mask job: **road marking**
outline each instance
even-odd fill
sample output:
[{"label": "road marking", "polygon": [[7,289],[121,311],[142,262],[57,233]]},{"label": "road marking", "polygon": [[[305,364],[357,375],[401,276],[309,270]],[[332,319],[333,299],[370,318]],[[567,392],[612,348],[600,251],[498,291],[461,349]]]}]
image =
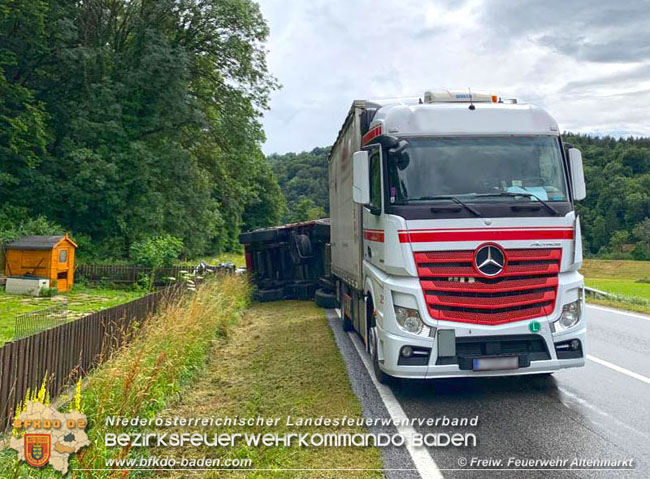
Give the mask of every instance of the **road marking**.
[{"label": "road marking", "polygon": [[644,376],[616,365],[588,354],[586,358],[603,366],[604,366],[633,378],[634,378],[647,384],[650,384],[650,378]]},{"label": "road marking", "polygon": [[636,314],[620,310],[614,308],[610,308],[598,306],[593,305],[588,303],[586,307],[608,312],[619,314],[636,318],[645,320],[650,321],[650,316],[643,315],[639,314]]},{"label": "road marking", "polygon": [[370,363],[367,357],[358,337],[355,333],[348,333],[350,338],[362,361],[386,408],[392,419],[395,423],[398,431],[402,436],[406,438],[406,447],[422,479],[445,479],[438,466],[429,453],[424,447],[417,448],[413,446],[410,439],[416,432],[412,426],[408,426],[396,425],[406,423],[408,418],[389,387],[379,383],[376,379]]}]

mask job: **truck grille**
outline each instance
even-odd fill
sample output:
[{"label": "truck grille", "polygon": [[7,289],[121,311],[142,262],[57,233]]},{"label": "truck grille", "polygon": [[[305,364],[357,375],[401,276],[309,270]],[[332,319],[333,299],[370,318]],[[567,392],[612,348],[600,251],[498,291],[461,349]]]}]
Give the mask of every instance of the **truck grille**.
[{"label": "truck grille", "polygon": [[514,249],[506,250],[507,264],[504,271],[496,278],[487,278],[478,273],[473,266],[474,251],[449,251],[419,252],[414,254],[420,280],[430,315],[435,319],[468,323],[497,325],[552,314],[555,305],[562,250],[558,249]]}]

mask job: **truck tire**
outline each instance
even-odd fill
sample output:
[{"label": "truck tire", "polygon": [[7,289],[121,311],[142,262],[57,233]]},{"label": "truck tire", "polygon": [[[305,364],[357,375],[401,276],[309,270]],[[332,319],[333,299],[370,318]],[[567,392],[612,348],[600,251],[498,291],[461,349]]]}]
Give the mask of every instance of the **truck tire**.
[{"label": "truck tire", "polygon": [[329,293],[322,289],[318,289],[315,294],[314,298],[317,306],[324,308],[335,308],[339,306],[337,301],[336,294]]},{"label": "truck tire", "polygon": [[328,292],[335,292],[336,290],[336,286],[335,282],[331,279],[327,277],[323,277],[319,278],[318,283],[320,287],[324,290]]},{"label": "truck tire", "polygon": [[370,331],[371,351],[372,360],[373,366],[373,371],[375,376],[377,380],[380,384],[388,385],[392,383],[393,377],[389,375],[382,371],[379,364],[378,355],[378,347],[376,335],[376,328],[372,327]]},{"label": "truck tire", "polygon": [[290,255],[292,262],[296,265],[306,264],[313,256],[311,240],[306,234],[297,234],[292,237],[290,251]]},{"label": "truck tire", "polygon": [[256,301],[263,302],[277,301],[283,299],[284,295],[284,291],[281,287],[276,289],[263,289],[255,291],[253,296]]},{"label": "truck tire", "polygon": [[308,300],[314,297],[316,286],[314,281],[307,281],[301,282],[297,281],[288,284],[285,288],[285,292],[289,298],[294,299],[304,300]]}]

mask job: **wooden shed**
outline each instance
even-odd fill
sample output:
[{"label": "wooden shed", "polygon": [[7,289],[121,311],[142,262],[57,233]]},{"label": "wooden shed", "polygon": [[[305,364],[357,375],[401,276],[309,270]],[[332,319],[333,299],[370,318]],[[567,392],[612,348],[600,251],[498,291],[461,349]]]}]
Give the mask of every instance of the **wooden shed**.
[{"label": "wooden shed", "polygon": [[55,283],[58,291],[68,291],[74,285],[74,264],[76,244],[66,235],[64,236],[28,236],[6,245],[6,261],[5,272],[7,276],[31,276],[48,279],[52,288]]}]

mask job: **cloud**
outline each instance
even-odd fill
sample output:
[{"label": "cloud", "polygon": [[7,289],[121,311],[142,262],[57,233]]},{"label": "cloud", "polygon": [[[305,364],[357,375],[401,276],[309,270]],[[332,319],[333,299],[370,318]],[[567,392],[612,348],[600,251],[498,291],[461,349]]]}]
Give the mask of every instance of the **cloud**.
[{"label": "cloud", "polygon": [[267,141],[263,148],[266,153],[307,150],[333,142],[353,99],[422,95],[425,90],[438,88],[484,90],[538,104],[548,109],[564,129],[583,132],[627,132],[637,135],[650,135],[650,124],[642,117],[650,102],[644,91],[650,87],[650,15],[649,2],[559,1],[507,0],[455,2],[399,0],[327,0],[296,1],[260,0],[260,6],[270,25],[269,68],[284,87],[272,95],[271,109],[263,118]]},{"label": "cloud", "polygon": [[630,1],[580,0],[549,0],[542,2],[534,0],[522,0],[515,2],[507,0],[497,0],[490,3],[490,7],[484,10],[483,19],[504,34],[503,38],[512,40],[522,36],[537,37],[537,41],[552,48],[563,54],[582,60],[596,62],[634,62],[648,60],[650,53],[650,2],[643,0]]},{"label": "cloud", "polygon": [[571,81],[564,86],[563,90],[570,93],[584,91],[588,89],[616,86],[620,86],[633,87],[641,82],[645,82],[650,81],[650,64],[642,64],[610,74],[578,81]]}]

